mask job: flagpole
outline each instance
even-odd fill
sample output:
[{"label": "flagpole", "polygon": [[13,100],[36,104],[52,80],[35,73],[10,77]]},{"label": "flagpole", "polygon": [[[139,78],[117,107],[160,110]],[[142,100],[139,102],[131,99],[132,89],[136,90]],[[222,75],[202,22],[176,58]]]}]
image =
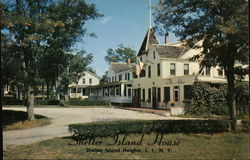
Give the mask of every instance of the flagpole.
[{"label": "flagpole", "polygon": [[149,28],[152,28],[151,23],[152,19],[151,18],[152,13],[151,12],[151,0],[149,0]]}]

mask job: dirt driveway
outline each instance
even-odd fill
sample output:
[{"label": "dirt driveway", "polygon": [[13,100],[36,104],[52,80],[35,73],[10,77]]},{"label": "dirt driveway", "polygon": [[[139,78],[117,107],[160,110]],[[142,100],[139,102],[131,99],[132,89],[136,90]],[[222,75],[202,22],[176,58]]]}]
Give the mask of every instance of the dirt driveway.
[{"label": "dirt driveway", "polygon": [[[53,119],[52,124],[46,126],[29,129],[18,130],[6,131],[3,132],[3,146],[5,150],[9,146],[30,144],[36,142],[49,139],[56,137],[60,137],[67,136],[71,135],[67,128],[69,124],[77,123],[81,123],[101,121],[123,120],[128,119],[181,119],[176,117],[165,117],[153,114],[148,113],[144,113],[114,108],[35,108],[35,114],[40,114]],[[26,108],[21,108],[4,107],[3,109],[23,111],[26,111]]]}]

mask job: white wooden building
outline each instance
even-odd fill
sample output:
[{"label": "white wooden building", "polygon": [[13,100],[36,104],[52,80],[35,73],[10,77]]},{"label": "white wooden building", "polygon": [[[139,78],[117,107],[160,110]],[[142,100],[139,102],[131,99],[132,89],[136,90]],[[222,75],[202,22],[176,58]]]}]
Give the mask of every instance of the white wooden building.
[{"label": "white wooden building", "polygon": [[[165,38],[165,44],[160,44],[155,35],[153,29],[149,28],[146,34],[136,58],[140,60],[137,65],[143,64],[141,72],[139,76],[135,76],[136,69],[136,65],[127,63],[111,63],[108,73],[109,83],[105,84],[106,85],[93,86],[93,91],[96,90],[91,95],[92,99],[108,99],[114,103],[130,103],[135,107],[142,107],[164,109],[168,109],[172,108],[170,104],[174,104],[175,106],[176,114],[183,112],[184,100],[191,99],[191,86],[196,81],[203,81],[217,84],[219,83],[227,83],[223,69],[218,67],[208,68],[200,67],[200,63],[188,60],[195,55],[199,54],[203,50],[185,47],[185,42],[181,42],[167,43],[167,35]],[[131,88],[132,90],[132,96],[131,93]]]},{"label": "white wooden building", "polygon": [[80,98],[85,99],[89,98],[89,91],[88,87],[90,86],[99,85],[100,81],[100,78],[95,74],[88,71],[85,71],[83,76],[79,79],[79,81],[77,85],[74,83],[69,85],[69,97],[72,98]]},{"label": "white wooden building", "polygon": [[132,63],[117,63],[113,62],[112,64],[111,62],[108,72],[108,83],[89,87],[90,91],[90,96],[89,98],[93,100],[107,100],[113,102],[111,103],[116,103],[122,105],[122,106],[127,105],[131,105],[132,103],[132,92],[133,78],[133,74],[136,65]]}]

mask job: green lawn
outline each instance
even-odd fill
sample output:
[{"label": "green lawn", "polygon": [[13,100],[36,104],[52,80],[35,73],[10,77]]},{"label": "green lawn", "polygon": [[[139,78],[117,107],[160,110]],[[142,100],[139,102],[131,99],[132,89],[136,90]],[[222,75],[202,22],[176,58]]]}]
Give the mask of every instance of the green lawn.
[{"label": "green lawn", "polygon": [[51,124],[51,119],[48,118],[48,117],[40,115],[35,115],[36,120],[29,121],[25,120],[27,119],[27,112],[19,111],[7,110],[3,110],[2,113],[2,124],[3,130],[9,130],[24,129],[37,127]]},{"label": "green lawn", "polygon": [[[154,142],[157,133],[152,133],[149,135],[145,135],[141,145],[136,146],[134,145],[106,145],[106,143],[110,143],[114,141],[109,137],[101,139],[97,137],[96,141],[102,141],[102,145],[77,145],[70,137],[56,138],[29,145],[21,146],[3,151],[4,158],[11,159],[15,158],[18,159],[37,159],[35,158],[44,159],[44,158],[51,159],[122,159],[246,159],[250,157],[249,152],[249,137],[247,133],[239,133],[235,134],[227,132],[229,133],[212,134],[164,134],[163,141],[173,142],[178,140],[181,143],[172,146],[168,145],[147,145]],[[137,134],[129,134],[127,140],[131,141],[138,141],[142,135]],[[134,153],[130,152],[134,149]],[[121,140],[122,136],[118,139]],[[109,151],[113,150],[113,152]]]}]

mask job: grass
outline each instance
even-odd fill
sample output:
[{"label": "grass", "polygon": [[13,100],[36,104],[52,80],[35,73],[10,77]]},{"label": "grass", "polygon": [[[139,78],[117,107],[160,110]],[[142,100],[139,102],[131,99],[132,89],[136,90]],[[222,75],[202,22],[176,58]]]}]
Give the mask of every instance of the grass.
[{"label": "grass", "polygon": [[[156,145],[148,145],[148,143],[152,143],[156,137],[156,133],[152,133],[148,135],[145,135],[141,145],[136,146],[130,145],[106,145],[104,144],[114,142],[111,137],[103,138],[95,138],[99,141],[103,141],[103,145],[77,145],[70,137],[56,138],[36,143],[29,145],[19,146],[15,148],[5,150],[3,153],[5,159],[44,159],[100,159],[163,159],[246,159],[250,157],[249,152],[249,136],[245,133],[239,133],[235,134],[227,132],[229,133],[211,134],[165,134],[162,141],[174,141],[179,140],[181,144],[173,146],[169,146],[154,144]],[[129,134],[126,140],[137,141],[140,139],[141,135],[137,134]],[[142,152],[123,152],[124,147],[126,149],[138,149]],[[87,148],[94,150],[100,150],[95,152],[87,152]],[[113,152],[107,152],[108,149],[115,151]],[[119,138],[121,141],[122,137]],[[148,152],[144,151],[147,149]]]},{"label": "grass", "polygon": [[24,129],[37,127],[51,124],[51,119],[45,116],[39,115],[35,115],[35,117],[36,119],[29,121],[25,120],[27,119],[27,112],[19,111],[7,110],[3,110],[2,113],[3,117],[2,118],[3,131],[10,130]]}]

